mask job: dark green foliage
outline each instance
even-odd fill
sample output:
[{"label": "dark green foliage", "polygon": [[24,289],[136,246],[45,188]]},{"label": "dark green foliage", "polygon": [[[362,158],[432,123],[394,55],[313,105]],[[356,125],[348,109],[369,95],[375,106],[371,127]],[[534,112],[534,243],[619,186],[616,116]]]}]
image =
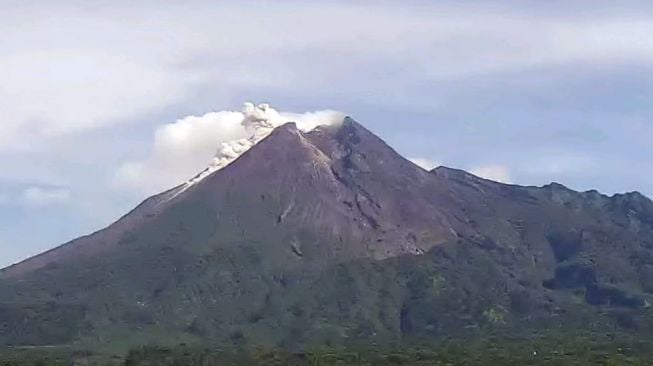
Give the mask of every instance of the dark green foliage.
[{"label": "dark green foliage", "polygon": [[72,341],[83,326],[85,311],[84,306],[65,304],[57,304],[53,302],[42,304],[24,304],[0,305],[0,344],[11,345],[29,345],[58,344]]},{"label": "dark green foliage", "polygon": [[653,352],[653,342],[630,337],[626,334],[558,333],[535,334],[527,338],[507,338],[489,334],[469,339],[451,339],[434,344],[421,346],[412,345],[379,347],[369,346],[323,347],[292,351],[269,348],[235,348],[227,349],[193,346],[160,347],[152,346],[138,347],[121,356],[115,356],[77,352],[67,349],[0,350],[0,366],[38,365],[139,366],[338,366],[447,366],[468,365],[472,366],[543,365],[649,365]]}]

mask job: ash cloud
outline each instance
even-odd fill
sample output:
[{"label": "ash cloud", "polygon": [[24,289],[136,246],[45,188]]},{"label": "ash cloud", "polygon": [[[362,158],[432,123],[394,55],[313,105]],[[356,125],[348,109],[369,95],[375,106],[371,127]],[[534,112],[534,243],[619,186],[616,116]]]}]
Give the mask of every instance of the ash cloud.
[{"label": "ash cloud", "polygon": [[226,166],[267,136],[277,127],[289,122],[295,122],[300,130],[309,131],[321,125],[330,125],[341,123],[345,116],[342,112],[326,110],[304,113],[282,112],[278,111],[267,104],[256,104],[247,102],[240,111],[227,111],[213,112],[200,116],[188,116],[161,127],[155,132],[153,148],[150,156],[142,160],[126,162],[119,168],[114,182],[120,187],[138,190],[150,194],[170,188],[184,182],[188,187]]}]

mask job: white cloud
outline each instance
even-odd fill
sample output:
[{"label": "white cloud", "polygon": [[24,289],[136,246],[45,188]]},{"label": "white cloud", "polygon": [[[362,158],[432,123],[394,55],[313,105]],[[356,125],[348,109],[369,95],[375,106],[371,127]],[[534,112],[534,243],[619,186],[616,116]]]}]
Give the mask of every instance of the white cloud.
[{"label": "white cloud", "polygon": [[470,170],[470,173],[480,177],[498,182],[505,183],[512,183],[510,172],[508,167],[503,165],[491,164],[477,167]]},{"label": "white cloud", "polygon": [[265,104],[257,106],[247,102],[242,112],[226,111],[208,113],[202,116],[189,116],[158,128],[154,137],[153,150],[150,156],[143,160],[126,162],[119,168],[114,181],[119,186],[152,194],[177,185],[202,172],[203,173],[188,183],[192,183],[227,165],[269,134],[273,129],[287,122],[295,122],[298,128],[305,131],[313,129],[317,126],[342,122],[345,116],[340,112],[328,110],[299,114],[286,112],[279,112]]},{"label": "white cloud", "polygon": [[391,95],[409,100],[396,92],[396,86],[472,75],[570,63],[650,63],[653,58],[653,43],[648,40],[653,32],[653,21],[643,15],[560,15],[515,9],[484,9],[444,3],[420,7],[398,6],[391,3],[369,5],[347,2],[326,4],[249,2],[239,6],[226,3],[199,3],[191,7],[172,3],[156,5],[146,2],[137,5],[104,7],[78,7],[65,5],[0,7],[0,108],[3,112],[3,132],[0,136],[0,149],[11,147],[31,148],[36,138],[47,140],[62,135],[135,120],[136,116],[149,113],[191,97],[198,88],[210,86],[226,99],[239,90],[269,88],[286,92],[337,93],[344,82],[353,90],[379,91],[360,95]]},{"label": "white cloud", "polygon": [[427,158],[409,158],[407,159],[424,169],[429,171],[441,165],[440,162]]},{"label": "white cloud", "polygon": [[27,15],[32,19],[40,19],[37,23],[20,17],[3,19],[0,30],[4,36],[0,53],[0,108],[3,112],[3,132],[0,136],[0,147],[27,148],[37,139],[46,141],[57,136],[115,124],[183,99],[196,75],[168,63],[161,47],[146,48],[150,53],[143,52],[149,40],[143,27],[136,27],[130,32],[125,32],[118,19],[86,18],[80,14],[54,12],[53,16]]},{"label": "white cloud", "polygon": [[24,189],[22,196],[23,202],[28,205],[35,206],[44,206],[66,204],[71,198],[71,194],[69,190],[64,188],[31,187]]},{"label": "white cloud", "polygon": [[122,188],[132,189],[148,194],[170,188],[185,181],[207,167],[221,143],[246,136],[240,125],[242,114],[238,112],[225,111],[210,113],[200,116],[189,116],[158,128],[154,134],[153,148],[149,157],[141,160],[124,162],[119,168],[115,178],[115,183]]}]

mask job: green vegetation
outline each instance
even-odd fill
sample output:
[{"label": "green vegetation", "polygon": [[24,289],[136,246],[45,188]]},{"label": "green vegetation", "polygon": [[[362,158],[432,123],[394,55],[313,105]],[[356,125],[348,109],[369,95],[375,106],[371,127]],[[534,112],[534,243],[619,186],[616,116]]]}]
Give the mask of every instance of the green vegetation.
[{"label": "green vegetation", "polygon": [[437,345],[370,347],[349,347],[315,348],[294,352],[277,349],[254,348],[242,349],[235,348],[228,350],[217,348],[181,345],[174,347],[146,346],[134,348],[124,355],[120,356],[82,352],[67,348],[10,349],[0,352],[0,366],[37,365],[155,366],[235,366],[239,365],[256,366],[333,366],[434,365],[633,365],[648,365],[653,354],[653,342],[620,335],[583,335],[550,334],[530,340],[517,340],[488,338],[472,340],[448,340]]}]

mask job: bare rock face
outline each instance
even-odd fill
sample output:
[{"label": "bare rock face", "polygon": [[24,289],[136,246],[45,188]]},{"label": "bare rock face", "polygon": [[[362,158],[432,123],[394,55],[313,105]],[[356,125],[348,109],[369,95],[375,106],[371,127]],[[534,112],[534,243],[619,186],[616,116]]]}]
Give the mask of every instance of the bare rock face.
[{"label": "bare rock face", "polygon": [[[606,315],[618,310],[618,320],[630,315],[628,324],[648,324],[649,316],[644,311],[649,304],[653,270],[653,202],[637,193],[607,197],[595,192],[576,193],[557,183],[540,188],[507,185],[489,181],[459,170],[441,167],[427,172],[403,158],[372,133],[348,117],[342,125],[322,127],[303,133],[291,123],[279,127],[232,163],[190,187],[179,187],[150,198],[110,227],[0,271],[0,342],[8,344],[49,344],[79,342],[109,342],[119,335],[133,335],[125,343],[149,340],[193,339],[221,343],[245,342],[287,346],[295,344],[338,342],[354,339],[392,341],[420,337],[437,339],[463,330],[499,326],[520,330],[548,326],[554,323],[572,327],[573,320],[586,319],[610,327],[616,320]],[[161,329],[172,339],[160,339]]]}]

